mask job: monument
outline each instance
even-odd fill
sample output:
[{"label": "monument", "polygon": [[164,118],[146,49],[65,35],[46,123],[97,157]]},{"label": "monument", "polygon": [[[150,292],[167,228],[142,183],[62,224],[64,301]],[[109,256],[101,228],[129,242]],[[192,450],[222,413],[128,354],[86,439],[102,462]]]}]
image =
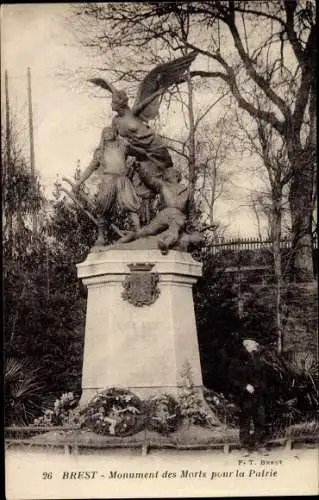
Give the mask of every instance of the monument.
[{"label": "monument", "polygon": [[[161,138],[147,124],[158,113],[161,98],[170,86],[182,82],[197,53],[193,52],[171,62],[157,66],[141,82],[133,108],[129,109],[127,94],[100,78],[90,81],[112,92],[112,108],[116,113],[111,125],[102,131],[101,140],[90,164],[69,194],[79,204],[80,187],[93,172],[99,171],[101,180],[94,207],[89,215],[98,227],[97,239],[86,260],[77,265],[78,276],[87,287],[88,292],[83,363],[81,405],[85,405],[98,391],[113,387],[126,388],[143,399],[151,395],[166,393],[173,395],[177,394],[184,364],[190,365],[195,388],[202,390],[202,379],[192,293],[192,286],[201,275],[201,264],[193,259],[189,250],[201,242],[201,233],[188,231],[188,220],[190,216],[190,188],[182,182],[181,173],[175,168],[167,147]],[[131,230],[125,231],[112,224],[119,240],[107,245],[103,226],[114,203],[129,214]],[[154,215],[141,224],[139,212],[144,205],[155,200],[158,207]]]},{"label": "monument", "polygon": [[130,248],[126,249],[107,250],[96,253],[90,253],[86,261],[78,265],[78,275],[88,287],[88,295],[82,379],[82,395],[81,404],[85,404],[99,390],[109,387],[125,387],[143,399],[152,395],[164,393],[177,394],[184,363],[188,362],[192,369],[194,385],[201,389],[202,381],[192,294],[192,286],[201,274],[201,265],[192,259],[189,253],[172,250],[165,256],[156,248],[147,250]]}]

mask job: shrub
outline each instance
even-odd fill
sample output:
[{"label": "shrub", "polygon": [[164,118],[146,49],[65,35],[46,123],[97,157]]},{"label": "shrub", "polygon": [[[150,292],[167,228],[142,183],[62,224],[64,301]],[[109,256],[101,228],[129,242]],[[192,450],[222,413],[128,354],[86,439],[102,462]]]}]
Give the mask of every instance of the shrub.
[{"label": "shrub", "polygon": [[312,420],[312,421],[300,423],[301,424],[296,424],[289,427],[286,431],[286,436],[293,437],[293,436],[297,436],[318,437],[319,435],[319,421],[317,420]]},{"label": "shrub", "polygon": [[204,397],[212,411],[223,424],[230,427],[236,427],[239,425],[238,418],[239,412],[239,408],[235,404],[231,402],[221,393],[217,393],[214,391],[204,388]]},{"label": "shrub", "polygon": [[216,424],[218,419],[216,418],[214,413],[206,403],[202,394],[194,384],[191,366],[189,362],[185,362],[182,369],[181,376],[181,382],[179,386],[179,392],[178,401],[180,408],[181,415],[189,424],[200,425],[206,427]]},{"label": "shrub", "polygon": [[288,426],[311,420],[318,421],[319,398],[318,395],[318,367],[315,359],[311,352],[307,351],[291,353],[289,357],[277,354],[271,351],[264,351],[264,361],[265,365],[268,369],[267,386],[267,407],[269,431],[277,435],[283,435]]},{"label": "shrub", "polygon": [[45,399],[43,395],[44,389],[44,385],[38,370],[34,369],[28,360],[21,361],[21,360],[11,357],[6,360],[5,375],[5,425],[28,425],[42,409],[42,404]]}]

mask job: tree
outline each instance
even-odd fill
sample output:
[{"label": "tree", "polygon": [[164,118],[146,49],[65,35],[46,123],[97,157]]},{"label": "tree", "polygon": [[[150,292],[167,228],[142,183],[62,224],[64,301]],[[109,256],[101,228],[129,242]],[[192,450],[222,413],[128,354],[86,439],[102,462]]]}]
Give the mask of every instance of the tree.
[{"label": "tree", "polygon": [[2,137],[1,158],[3,195],[2,202],[4,231],[3,231],[5,255],[9,254],[12,255],[31,243],[30,216],[34,213],[39,211],[43,203],[44,199],[38,179],[31,177],[30,168],[19,145],[19,138],[14,126],[14,124],[10,124],[9,129],[5,132],[1,129]]},{"label": "tree", "polygon": [[221,197],[226,194],[232,174],[232,170],[227,163],[230,157],[229,153],[232,141],[232,134],[230,134],[230,127],[229,118],[225,112],[216,122],[213,128],[209,123],[205,122],[198,134],[196,144],[197,172],[197,190],[198,202],[201,207],[201,212],[208,222],[209,226],[217,226],[215,214],[216,204]]},{"label": "tree", "polygon": [[[28,164],[19,145],[19,139],[14,132],[16,124],[11,124],[9,139],[6,132],[2,145],[1,154],[4,191],[3,202],[4,229],[3,236],[3,249],[4,327],[5,333],[4,346],[7,369],[7,385],[6,402],[8,415],[15,415],[13,420],[29,422],[36,411],[41,412],[40,402],[59,393],[62,389],[79,390],[80,384],[85,312],[85,296],[76,276],[75,259],[83,260],[83,256],[92,242],[92,228],[84,228],[78,239],[71,231],[71,227],[76,234],[80,219],[80,214],[72,219],[61,204],[54,208],[53,221],[43,214],[43,221],[38,229],[37,234],[33,234],[31,217],[34,211],[44,212],[44,201],[39,180],[35,182]],[[19,381],[12,377],[10,366],[19,366]],[[26,408],[28,398],[36,403],[28,416]],[[89,242],[85,247],[84,233]],[[65,240],[62,236],[61,229],[65,230]],[[86,216],[81,214],[83,221],[87,222]],[[17,412],[11,407],[12,403],[17,407]],[[19,415],[23,410],[25,415]]]},{"label": "tree", "polygon": [[[316,41],[315,8],[313,1],[299,0],[268,1],[251,3],[247,1],[214,1],[206,2],[181,2],[177,3],[153,2],[146,4],[121,4],[115,5],[85,4],[83,15],[92,15],[106,24],[102,39],[109,40],[111,44],[121,44],[126,51],[129,45],[134,52],[154,47],[160,38],[174,51],[186,46],[190,49],[196,50],[215,66],[211,69],[190,71],[190,77],[216,78],[225,82],[236,100],[238,106],[251,116],[264,122],[280,136],[285,146],[292,173],[289,195],[292,224],[294,259],[292,265],[294,280],[305,281],[313,279],[312,263],[311,226],[315,192],[316,132]],[[256,93],[265,96],[267,108],[257,107],[254,97]],[[209,36],[204,36],[203,25],[207,28]],[[112,24],[112,34],[106,30]]]},{"label": "tree", "polygon": [[[2,130],[2,145],[1,149],[3,196],[3,221],[4,225],[3,238],[4,278],[5,321],[6,331],[6,336],[12,339],[15,333],[20,304],[24,299],[26,294],[27,277],[24,272],[33,249],[38,249],[39,237],[33,234],[31,228],[31,216],[40,210],[44,200],[38,180],[31,175],[30,169],[19,144],[19,138],[16,132],[16,123],[7,122],[5,134]],[[16,303],[10,307],[8,303],[14,295]]]},{"label": "tree", "polygon": [[[26,359],[30,360],[30,366],[35,366],[40,370],[43,396],[43,401],[47,396],[52,399],[64,390],[80,391],[85,314],[85,291],[79,284],[76,273],[75,263],[82,260],[89,248],[85,243],[85,236],[92,245],[92,232],[85,228],[81,233],[78,229],[80,216],[75,225],[66,208],[59,204],[54,210],[51,220],[47,219],[44,227],[30,245],[23,248],[10,261],[7,257],[5,264],[4,285],[5,309],[4,313],[5,333],[5,350],[7,358]],[[66,231],[66,237],[62,237],[61,228]]]},{"label": "tree", "polygon": [[251,200],[259,222],[259,217],[261,213],[266,216],[268,222],[269,236],[271,243],[271,248],[273,264],[273,272],[276,285],[275,290],[275,305],[276,323],[278,342],[278,349],[280,353],[283,348],[281,289],[283,281],[283,275],[286,274],[282,268],[282,235],[283,217],[285,209],[286,191],[292,177],[292,173],[283,142],[269,125],[258,118],[248,122],[245,118],[237,113],[237,123],[239,130],[239,136],[235,139],[239,142],[242,149],[249,151],[261,161],[261,166],[257,164],[254,168],[260,175],[263,181],[265,181],[265,171],[267,175],[266,180],[266,191],[254,193]]},{"label": "tree", "polygon": [[32,215],[40,211],[44,200],[39,182],[31,173],[30,168],[21,149],[15,120],[9,123],[9,112],[7,112],[6,132],[2,134],[1,152],[3,196],[2,202],[3,214],[3,256],[4,260],[3,271],[4,324],[5,338],[4,342],[5,360],[5,392],[6,424],[28,424],[42,409],[41,403],[46,397],[43,393],[45,388],[43,374],[27,349],[21,347],[19,340],[23,339],[26,344],[30,342],[26,325],[29,318],[23,315],[26,302],[32,301],[34,306],[32,312],[36,311],[39,305],[36,301],[37,290],[31,287],[35,283],[30,281],[30,277],[34,276],[35,270],[39,272],[39,255],[42,239],[42,234],[32,234]]},{"label": "tree", "polygon": [[[257,2],[253,5],[246,1],[233,1],[172,4],[155,3],[151,4],[159,17],[176,15],[176,11],[186,12],[199,22],[205,23],[213,37],[208,44],[197,43],[193,34],[193,43],[187,42],[189,48],[196,49],[219,65],[218,71],[202,72],[201,76],[219,78],[226,82],[240,107],[252,117],[268,125],[281,139],[285,147],[291,170],[291,181],[289,195],[292,224],[294,258],[292,267],[295,279],[299,281],[313,279],[312,264],[311,225],[315,193],[316,133],[316,79],[315,75],[316,61],[316,40],[315,7],[313,2],[294,1],[286,0],[282,2]],[[234,60],[224,53],[225,37],[231,40],[234,46]],[[266,108],[259,107],[254,99],[256,91],[258,96],[261,91],[266,100]],[[170,33],[177,43],[183,39],[183,34],[177,31]],[[252,35],[257,28],[259,33],[254,44]],[[193,72],[193,77],[201,72]]]}]

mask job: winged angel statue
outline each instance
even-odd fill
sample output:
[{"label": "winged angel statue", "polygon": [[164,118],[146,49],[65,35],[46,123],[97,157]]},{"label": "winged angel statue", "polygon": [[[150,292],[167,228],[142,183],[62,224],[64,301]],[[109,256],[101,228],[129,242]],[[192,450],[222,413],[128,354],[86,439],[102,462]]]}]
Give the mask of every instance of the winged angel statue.
[{"label": "winged angel statue", "polygon": [[[154,234],[168,228],[169,224],[155,224],[156,230],[149,232],[144,228],[140,229],[138,213],[141,203],[141,198],[132,182],[133,175],[127,166],[127,156],[134,157],[136,166],[134,174],[138,176],[140,184],[147,190],[157,194],[163,194],[163,187],[166,195],[162,196],[165,205],[172,204],[169,182],[174,176],[166,175],[166,171],[173,168],[173,162],[167,147],[161,137],[154,132],[148,123],[158,115],[161,101],[165,92],[173,85],[184,82],[188,70],[198,53],[194,51],[186,55],[172,61],[157,66],[150,71],[140,84],[133,107],[129,107],[127,93],[123,90],[118,90],[110,83],[101,78],[93,78],[90,82],[112,93],[112,109],[116,114],[112,121],[112,125],[103,129],[100,143],[94,154],[93,159],[77,183],[73,188],[73,192],[78,194],[80,185],[95,171],[99,169],[102,179],[97,196],[97,223],[99,230],[96,246],[103,245],[103,222],[116,201],[121,208],[131,213],[134,230],[128,237],[123,236],[122,241],[130,241],[149,234]],[[174,195],[182,189],[171,186]],[[179,206],[178,210],[183,210],[186,204],[174,203]],[[183,198],[185,200],[185,188],[182,188]],[[121,231],[116,228],[120,236]]]},{"label": "winged angel statue", "polygon": [[112,92],[112,110],[117,113],[113,120],[112,125],[116,133],[127,140],[129,144],[129,154],[136,157],[139,161],[149,161],[162,169],[172,166],[172,160],[167,148],[160,137],[149,127],[148,122],[154,119],[158,114],[161,101],[163,94],[174,84],[182,83],[185,79],[185,74],[198,53],[194,51],[188,54],[170,62],[158,65],[149,72],[140,84],[133,107],[130,109],[128,105],[128,98],[126,92],[122,90],[118,91],[113,85],[100,78],[89,80],[94,84]]}]

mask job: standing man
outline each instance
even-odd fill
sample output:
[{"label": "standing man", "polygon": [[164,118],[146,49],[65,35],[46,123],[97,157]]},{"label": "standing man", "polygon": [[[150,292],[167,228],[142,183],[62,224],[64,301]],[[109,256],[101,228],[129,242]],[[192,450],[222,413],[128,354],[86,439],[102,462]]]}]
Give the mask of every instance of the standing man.
[{"label": "standing man", "polygon": [[[240,410],[239,422],[240,430],[240,440],[241,446],[249,451],[255,449],[261,452],[265,452],[266,430],[266,410],[265,406],[266,390],[266,377],[264,364],[260,354],[260,345],[255,340],[249,339],[244,339],[242,343],[244,350],[239,354],[238,358],[230,363],[230,381],[235,401]],[[253,425],[253,433],[250,432]]]}]

